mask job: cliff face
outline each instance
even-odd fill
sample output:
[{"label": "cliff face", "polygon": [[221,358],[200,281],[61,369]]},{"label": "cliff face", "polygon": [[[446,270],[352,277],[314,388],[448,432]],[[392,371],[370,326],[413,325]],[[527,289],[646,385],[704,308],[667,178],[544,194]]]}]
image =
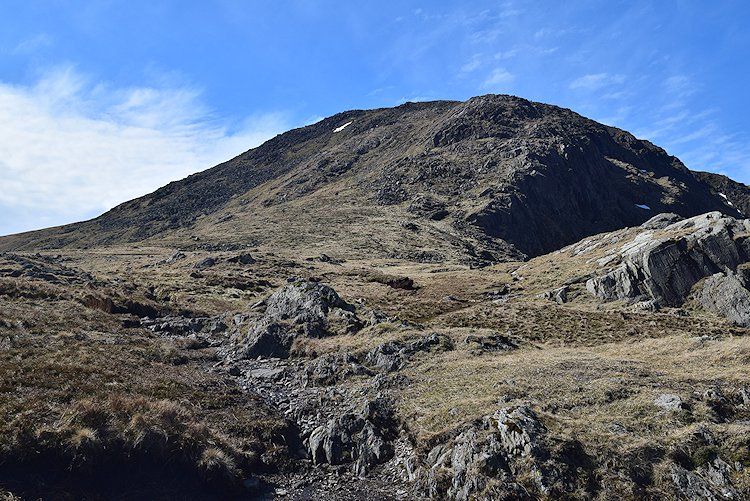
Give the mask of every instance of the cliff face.
[{"label": "cliff face", "polygon": [[[438,259],[467,256],[498,260],[544,254],[592,234],[640,224],[659,212],[671,212],[687,217],[714,210],[738,217],[738,211],[720,194],[709,176],[692,174],[682,163],[659,148],[624,131],[594,122],[566,109],[503,95],[487,95],[460,102],[409,103],[395,108],[345,112],[300,129],[289,131],[223,164],[168,185],[147,196],[125,203],[92,221],[0,239],[0,249],[78,247],[145,241],[178,243],[195,237],[214,242],[309,246],[328,242],[353,251],[424,258],[422,249],[429,248]],[[354,227],[354,223],[381,244],[369,244]],[[294,228],[293,235],[284,233],[284,228]],[[401,238],[411,231],[414,238]]]}]

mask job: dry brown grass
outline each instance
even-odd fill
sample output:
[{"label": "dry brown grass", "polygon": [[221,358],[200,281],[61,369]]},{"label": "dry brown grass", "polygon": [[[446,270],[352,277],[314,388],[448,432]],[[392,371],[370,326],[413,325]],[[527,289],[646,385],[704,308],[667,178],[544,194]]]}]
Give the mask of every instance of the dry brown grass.
[{"label": "dry brown grass", "polygon": [[[365,317],[369,308],[423,324],[420,328],[386,322],[349,335],[299,340],[293,350],[297,356],[312,356],[339,351],[363,353],[386,341],[412,339],[437,331],[453,338],[456,348],[451,352],[414,355],[402,371],[408,383],[401,392],[399,412],[412,435],[424,446],[497,408],[514,403],[532,402],[553,434],[579,440],[592,455],[626,463],[660,464],[675,447],[685,448],[694,462],[712,452],[691,446],[688,439],[698,426],[708,426],[720,438],[722,457],[750,463],[750,428],[740,415],[733,423],[723,422],[699,396],[705,390],[718,387],[729,393],[750,385],[746,368],[750,360],[750,340],[746,332],[692,308],[685,317],[668,309],[659,313],[627,313],[616,304],[603,307],[584,293],[562,306],[536,296],[593,267],[589,260],[605,250],[599,247],[586,256],[545,256],[526,263],[507,263],[476,271],[454,264],[417,264],[394,260],[348,260],[340,264],[311,262],[289,252],[251,250],[258,263],[243,267],[226,262],[235,252],[187,252],[187,258],[170,265],[154,265],[174,253],[174,249],[124,248],[70,253],[67,266],[84,268],[121,295],[146,293],[169,310],[205,315],[243,311],[290,276],[315,277],[330,285]],[[84,307],[78,300],[84,291],[43,282],[0,279],[0,443],[6,452],[12,450],[10,438],[28,430],[29,445],[47,438],[60,448],[92,459],[114,440],[127,452],[155,443],[173,457],[185,457],[197,472],[227,472],[256,467],[262,455],[282,462],[285,429],[280,418],[258,401],[205,370],[214,363],[210,350],[190,351],[142,331],[120,327],[120,317]],[[516,351],[475,355],[464,342],[467,335],[486,335],[494,333],[508,334],[520,347]],[[677,393],[690,405],[688,410],[668,413],[652,404],[659,393]],[[225,280],[240,273],[252,280],[267,280],[271,285],[262,292],[233,290]],[[209,254],[221,261],[209,271],[213,281],[190,277],[195,262]],[[374,276],[407,276],[415,280],[416,290],[396,289],[370,279]],[[336,248],[310,248],[310,256],[322,251],[339,258]],[[492,293],[507,287],[508,293],[500,299]],[[705,334],[714,340],[696,340]]]},{"label": "dry brown grass", "polygon": [[[81,292],[73,288],[64,288],[61,293],[43,281],[28,281],[11,290],[55,290],[54,294],[28,294],[0,295],[0,471],[14,472],[15,477],[40,469],[59,470],[61,475],[82,475],[103,460],[108,464],[118,461],[139,463],[145,457],[161,458],[165,464],[192,471],[192,477],[237,482],[254,471],[271,467],[285,456],[287,425],[257,398],[247,394],[205,369],[215,361],[212,350],[180,351],[170,340],[162,340],[144,331],[121,328],[119,316],[88,308],[77,300]],[[1,474],[0,485],[10,480]],[[268,463],[259,461],[264,454]]]}]

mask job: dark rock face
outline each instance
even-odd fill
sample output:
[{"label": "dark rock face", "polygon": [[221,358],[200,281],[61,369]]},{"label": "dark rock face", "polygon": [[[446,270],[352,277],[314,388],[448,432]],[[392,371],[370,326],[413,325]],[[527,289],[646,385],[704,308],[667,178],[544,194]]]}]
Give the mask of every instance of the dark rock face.
[{"label": "dark rock face", "polygon": [[696,283],[703,278],[719,272],[732,272],[741,264],[747,261],[750,254],[750,242],[746,239],[750,226],[750,220],[739,220],[714,212],[670,224],[657,231],[645,230],[623,246],[617,253],[602,258],[600,262],[606,261],[611,270],[604,274],[588,280],[586,286],[591,293],[605,300],[611,300],[644,297],[658,300],[666,305],[677,306],[683,303]]},{"label": "dark rock face", "polygon": [[726,204],[737,209],[742,213],[744,217],[750,217],[750,187],[742,183],[737,182],[724,175],[706,172],[695,172],[696,177],[700,180],[708,184],[724,200]]},{"label": "dark rock face", "polygon": [[[420,222],[416,227],[441,233],[443,248],[426,251],[405,241],[395,252],[407,259],[433,261],[447,250],[486,261],[540,255],[599,232],[641,224],[657,212],[673,212],[685,217],[716,210],[735,217],[740,215],[711,185],[695,176],[682,163],[659,148],[624,131],[596,123],[569,110],[505,95],[487,95],[460,102],[409,103],[395,108],[345,112],[300,129],[289,131],[219,166],[168,185],[147,196],[126,203],[90,222],[0,240],[0,248],[109,244],[172,235],[175,230],[196,227],[204,216],[214,216],[219,223],[233,220],[232,200],[248,196],[247,216],[308,196],[313,217],[324,217],[332,209],[340,209],[352,200],[371,207],[394,206]],[[374,234],[386,230],[382,218],[364,220]],[[323,186],[330,192],[342,192],[341,198],[319,198]],[[341,124],[351,122],[347,128],[338,130]]]},{"label": "dark rock face", "polygon": [[360,329],[364,324],[354,315],[354,307],[342,300],[332,288],[316,282],[298,281],[289,284],[278,290],[267,299],[265,313],[251,328],[248,332],[234,335],[230,341],[234,353],[241,358],[251,358],[259,356],[287,358],[295,337],[321,337],[341,332],[353,332]]}]

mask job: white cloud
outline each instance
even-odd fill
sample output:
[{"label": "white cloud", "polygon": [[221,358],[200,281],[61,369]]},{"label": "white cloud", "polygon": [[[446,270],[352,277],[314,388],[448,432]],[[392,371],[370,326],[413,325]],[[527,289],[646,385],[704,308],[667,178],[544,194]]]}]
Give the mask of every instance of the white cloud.
[{"label": "white cloud", "polygon": [[51,46],[53,43],[52,37],[45,33],[41,33],[21,41],[8,52],[13,55],[27,55],[36,52],[41,49]]},{"label": "white cloud", "polygon": [[483,85],[486,88],[501,86],[513,82],[515,78],[510,72],[503,68],[495,68],[489,75],[484,82]]},{"label": "white cloud", "polygon": [[615,75],[607,73],[599,73],[595,74],[588,74],[580,77],[572,81],[569,87],[574,90],[581,90],[594,91],[606,87],[622,84],[625,79],[624,75]]},{"label": "white cloud", "polygon": [[460,74],[465,75],[471,73],[475,71],[481,67],[483,63],[481,54],[475,54],[469,61],[462,65],[460,69]]},{"label": "white cloud", "polygon": [[[0,234],[78,220],[106,210],[122,202],[147,193],[171,181],[212,166],[259,144],[289,127],[285,117],[277,112],[250,117],[243,123],[233,127],[216,119],[201,101],[199,93],[191,88],[116,88],[94,83],[72,69],[66,68],[49,73],[32,86],[19,86],[0,82]],[[11,221],[8,215],[23,213],[23,221]]]}]

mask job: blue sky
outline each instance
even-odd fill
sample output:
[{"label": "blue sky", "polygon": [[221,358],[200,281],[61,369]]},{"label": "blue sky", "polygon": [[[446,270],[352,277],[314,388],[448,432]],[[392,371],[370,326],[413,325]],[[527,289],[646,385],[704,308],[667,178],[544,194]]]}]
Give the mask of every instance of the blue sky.
[{"label": "blue sky", "polygon": [[0,235],[90,218],[121,202],[229,158],[283,131],[347,109],[392,106],[408,100],[463,99],[484,93],[509,93],[566,107],[651,140],[681,158],[690,168],[721,172],[750,184],[750,91],[750,5],[745,1],[517,1],[296,1],[126,1],[4,0],[0,5]]}]

